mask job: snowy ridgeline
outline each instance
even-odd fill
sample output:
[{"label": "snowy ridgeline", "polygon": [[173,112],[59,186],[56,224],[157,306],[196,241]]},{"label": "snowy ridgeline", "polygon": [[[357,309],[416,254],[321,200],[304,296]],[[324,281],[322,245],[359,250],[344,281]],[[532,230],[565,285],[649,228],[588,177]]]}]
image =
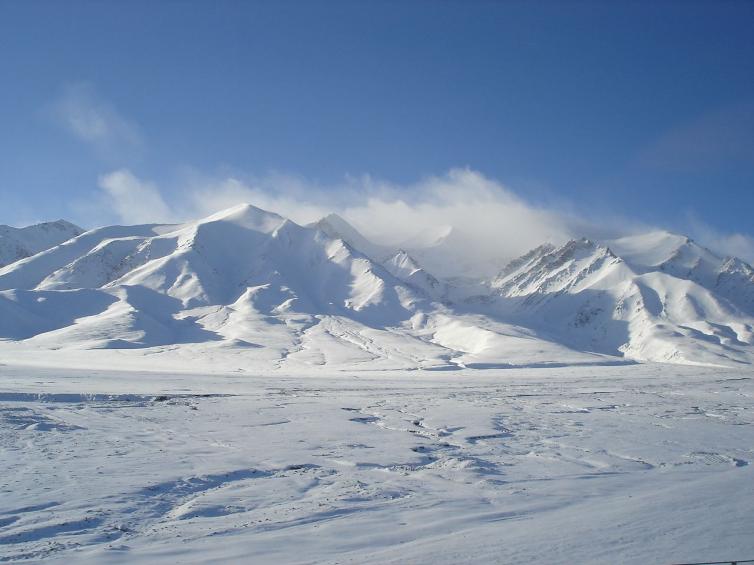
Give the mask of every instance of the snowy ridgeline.
[{"label": "snowy ridgeline", "polygon": [[448,263],[465,270],[463,240],[451,230],[394,249],[374,244],[334,214],[306,227],[274,214],[244,204],[195,222],[178,225],[111,226],[86,232],[63,222],[0,232],[0,274],[0,356],[14,363],[101,367],[189,368],[199,370],[347,370],[487,368],[609,364],[643,361],[730,366],[749,365],[754,358],[754,270],[740,259],[720,257],[682,236],[661,231],[609,241],[574,240],[559,246],[546,244],[503,267],[495,277],[449,276]]},{"label": "snowy ridgeline", "polygon": [[39,224],[23,228],[15,228],[0,224],[0,267],[30,256],[60,244],[83,233],[81,228],[63,220]]},{"label": "snowy ridgeline", "polygon": [[442,564],[449,563],[664,564],[754,557],[754,382],[751,371],[646,364],[637,366],[475,371],[323,377],[229,377],[0,368],[0,398],[0,561],[71,564],[307,563]]}]

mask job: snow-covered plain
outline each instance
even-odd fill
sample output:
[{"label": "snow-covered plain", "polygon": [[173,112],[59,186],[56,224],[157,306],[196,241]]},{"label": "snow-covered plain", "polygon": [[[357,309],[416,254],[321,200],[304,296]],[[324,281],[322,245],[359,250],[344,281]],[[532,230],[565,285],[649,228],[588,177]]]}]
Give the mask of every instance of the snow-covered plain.
[{"label": "snow-covered plain", "polygon": [[754,554],[754,372],[749,369],[721,369],[658,364],[619,366],[491,370],[236,374],[116,372],[3,365],[0,373],[0,560],[67,563],[660,563],[751,558]]}]

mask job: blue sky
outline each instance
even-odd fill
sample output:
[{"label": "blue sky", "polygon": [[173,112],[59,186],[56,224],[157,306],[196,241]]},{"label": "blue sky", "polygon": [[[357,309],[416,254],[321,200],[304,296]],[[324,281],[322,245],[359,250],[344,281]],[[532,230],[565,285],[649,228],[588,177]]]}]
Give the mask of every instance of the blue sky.
[{"label": "blue sky", "polygon": [[124,170],[157,191],[169,210],[201,179],[266,179],[266,190],[274,192],[275,174],[298,179],[296,198],[305,198],[309,184],[323,206],[330,196],[334,205],[350,197],[346,180],[367,175],[391,184],[393,194],[410,193],[422,179],[464,166],[500,183],[531,205],[564,209],[591,218],[608,216],[680,230],[751,236],[754,185],[754,3],[718,2],[531,3],[459,2],[0,2],[0,224],[66,217],[91,226],[113,221],[114,212],[100,206],[104,175]]}]

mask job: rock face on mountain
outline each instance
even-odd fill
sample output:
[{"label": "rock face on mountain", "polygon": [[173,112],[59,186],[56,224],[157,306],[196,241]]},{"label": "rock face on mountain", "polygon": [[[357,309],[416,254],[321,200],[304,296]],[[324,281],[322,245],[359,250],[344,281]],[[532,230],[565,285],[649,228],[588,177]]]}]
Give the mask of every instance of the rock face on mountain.
[{"label": "rock face on mountain", "polygon": [[54,221],[21,228],[15,228],[0,224],[0,267],[31,256],[52,247],[81,234],[83,230],[77,226],[63,220]]},{"label": "rock face on mountain", "polygon": [[119,359],[148,358],[150,363],[213,363],[223,367],[253,368],[342,367],[347,369],[493,367],[612,363],[636,360],[733,365],[754,360],[754,272],[749,264],[734,258],[722,258],[682,236],[660,232],[602,242],[575,240],[558,247],[546,244],[511,262],[495,279],[475,281],[473,296],[427,270],[410,252],[373,244],[341,218],[333,215],[307,227],[249,205],[241,205],[194,222],[172,225],[112,226],[84,232],[66,223],[58,231],[75,230],[75,236],[28,248],[30,253],[0,268],[0,352],[27,352],[110,352]]}]

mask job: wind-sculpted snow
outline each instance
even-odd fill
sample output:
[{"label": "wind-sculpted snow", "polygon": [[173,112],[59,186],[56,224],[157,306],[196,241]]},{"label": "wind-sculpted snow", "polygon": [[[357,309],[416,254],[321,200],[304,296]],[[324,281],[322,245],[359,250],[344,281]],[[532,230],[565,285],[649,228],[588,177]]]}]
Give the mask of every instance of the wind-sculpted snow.
[{"label": "wind-sculpted snow", "polygon": [[436,276],[423,260],[437,266],[445,246],[467,244],[465,238],[449,228],[395,249],[373,243],[335,214],[303,227],[281,216],[243,204],[191,223],[168,225],[114,226],[91,230],[0,268],[0,350],[5,357],[46,362],[109,364],[116,352],[119,362],[168,368],[187,363],[224,370],[252,370],[260,368],[437,369],[610,364],[639,360],[728,365],[751,362],[754,357],[754,269],[737,258],[721,258],[685,237],[659,231],[600,243],[584,239],[557,246],[546,243],[510,263],[493,279]]},{"label": "wind-sculpted snow", "polygon": [[645,364],[628,367],[574,367],[455,373],[391,372],[333,376],[275,374],[212,376],[180,373],[71,371],[0,366],[0,493],[0,562],[65,564],[293,563],[453,564],[457,563],[662,564],[750,558],[754,555],[754,464],[754,382],[750,371]]}]

